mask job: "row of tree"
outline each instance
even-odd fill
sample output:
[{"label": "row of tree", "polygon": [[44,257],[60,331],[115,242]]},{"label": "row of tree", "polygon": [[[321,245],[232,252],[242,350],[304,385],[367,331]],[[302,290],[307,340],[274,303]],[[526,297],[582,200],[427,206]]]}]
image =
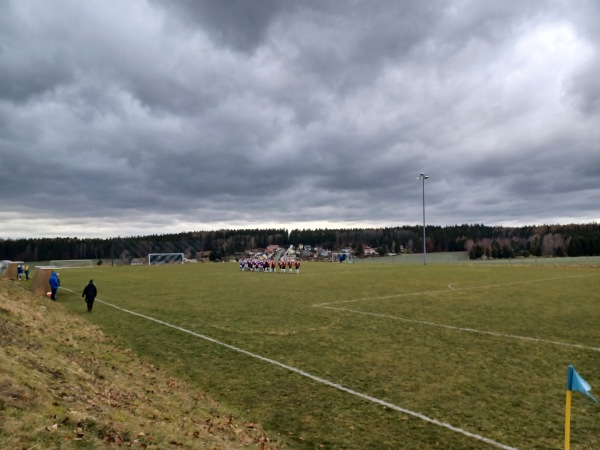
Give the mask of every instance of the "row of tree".
[{"label": "row of tree", "polygon": [[[423,248],[423,228],[419,226],[395,227],[367,229],[295,229],[290,232],[284,229],[256,229],[201,231],[172,234],[102,239],[52,238],[5,240],[0,239],[0,259],[31,261],[44,261],[64,259],[82,259],[141,258],[150,253],[181,252],[192,258],[212,252],[227,257],[273,245],[279,245],[283,247],[305,245],[333,250],[350,247],[360,256],[366,246],[376,249],[380,255],[391,253],[420,253]],[[517,227],[486,226],[482,224],[445,226],[426,226],[426,252],[468,251],[471,258],[506,258],[536,256],[600,256],[600,223],[552,225]]]}]

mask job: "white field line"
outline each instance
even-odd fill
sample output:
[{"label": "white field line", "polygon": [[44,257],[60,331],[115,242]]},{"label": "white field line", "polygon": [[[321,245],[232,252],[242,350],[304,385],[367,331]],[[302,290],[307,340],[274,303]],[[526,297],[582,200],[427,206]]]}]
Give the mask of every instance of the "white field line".
[{"label": "white field line", "polygon": [[[215,339],[169,323],[161,320],[132,311],[98,299],[96,301],[121,311],[174,329],[243,354],[250,357],[272,364],[310,379],[314,381],[363,399],[417,418],[430,423],[450,430],[461,434],[470,438],[484,442],[492,446],[506,450],[517,450],[517,448],[509,446],[477,434],[472,433],[444,422],[429,417],[425,415],[396,405],[354,390],[328,380],[309,373],[305,371],[270,358],[262,356]],[[61,288],[67,291],[74,293],[71,289]]]},{"label": "white field line", "polygon": [[483,334],[506,338],[523,340],[547,344],[550,344],[564,346],[600,352],[600,348],[584,346],[585,345],[567,343],[523,336],[497,332],[487,331],[470,328],[454,326],[441,323],[425,321],[378,313],[367,312],[346,308],[327,306],[320,306],[321,308],[354,313],[359,314],[385,318],[389,319],[438,327],[455,330]]},{"label": "white field line", "polygon": [[337,301],[311,305],[315,307],[320,307],[332,305],[358,302],[365,301],[386,299],[437,294],[454,292],[459,291],[474,290],[514,285],[534,283],[557,280],[572,278],[580,278],[592,275],[578,275],[576,276],[547,278],[543,279],[512,282],[475,286],[461,288],[453,287],[450,284],[448,289],[398,294],[376,297],[367,297],[363,298]]},{"label": "white field line", "polygon": [[455,330],[488,335],[513,339],[517,339],[540,343],[564,346],[600,352],[600,348],[543,339],[497,332],[487,331],[471,328],[454,326],[441,323],[405,318],[398,316],[361,311],[347,308],[330,306],[331,305],[356,302],[414,296],[427,295],[437,293],[446,293],[464,290],[469,290],[503,286],[510,285],[531,283],[570,278],[579,278],[591,275],[576,275],[578,276],[560,277],[556,277],[543,279],[479,286],[475,286],[462,288],[456,288],[450,283],[447,290],[417,292],[413,293],[349,300],[317,304],[311,306],[327,309],[353,313],[409,322]]}]

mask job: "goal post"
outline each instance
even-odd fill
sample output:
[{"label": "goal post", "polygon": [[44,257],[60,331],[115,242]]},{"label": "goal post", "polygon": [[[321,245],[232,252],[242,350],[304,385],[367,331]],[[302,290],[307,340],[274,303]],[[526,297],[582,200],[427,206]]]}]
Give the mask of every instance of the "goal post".
[{"label": "goal post", "polygon": [[185,259],[184,257],[184,253],[149,253],[148,256],[148,265],[176,264],[184,264]]}]

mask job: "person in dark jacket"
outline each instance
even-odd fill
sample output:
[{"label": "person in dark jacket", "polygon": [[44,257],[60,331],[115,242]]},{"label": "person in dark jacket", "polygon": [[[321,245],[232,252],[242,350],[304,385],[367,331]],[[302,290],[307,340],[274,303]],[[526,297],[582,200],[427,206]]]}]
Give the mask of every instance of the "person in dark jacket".
[{"label": "person in dark jacket", "polygon": [[85,297],[85,300],[87,304],[87,308],[89,313],[93,312],[92,311],[93,305],[95,298],[97,295],[97,289],[92,279],[91,279],[87,285],[85,287],[82,294],[82,297]]},{"label": "person in dark jacket", "polygon": [[56,272],[52,272],[52,273],[49,279],[49,282],[51,290],[51,300],[56,301],[57,301],[57,292],[60,285],[59,274]]}]

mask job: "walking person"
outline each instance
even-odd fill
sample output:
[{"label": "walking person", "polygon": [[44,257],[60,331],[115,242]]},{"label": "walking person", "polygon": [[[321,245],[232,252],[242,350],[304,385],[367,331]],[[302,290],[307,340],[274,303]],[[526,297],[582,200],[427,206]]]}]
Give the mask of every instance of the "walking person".
[{"label": "walking person", "polygon": [[60,285],[59,273],[53,271],[49,279],[49,282],[51,290],[51,300],[56,301],[57,301],[57,292]]},{"label": "walking person", "polygon": [[87,304],[88,313],[92,312],[93,305],[95,298],[97,295],[97,289],[91,278],[89,282],[85,287],[82,294],[82,298],[84,297]]},{"label": "walking person", "polygon": [[17,268],[18,281],[23,279],[23,268],[21,264],[19,264]]},{"label": "walking person", "polygon": [[25,278],[26,280],[30,280],[29,279],[30,268],[28,264],[25,264],[24,266],[24,270]]}]

